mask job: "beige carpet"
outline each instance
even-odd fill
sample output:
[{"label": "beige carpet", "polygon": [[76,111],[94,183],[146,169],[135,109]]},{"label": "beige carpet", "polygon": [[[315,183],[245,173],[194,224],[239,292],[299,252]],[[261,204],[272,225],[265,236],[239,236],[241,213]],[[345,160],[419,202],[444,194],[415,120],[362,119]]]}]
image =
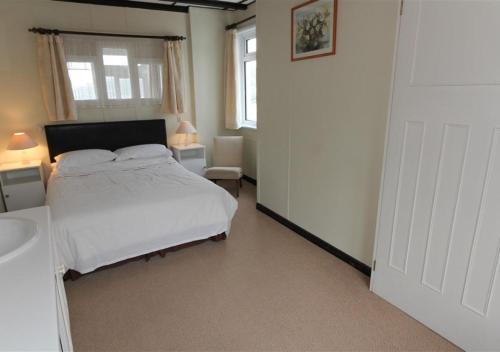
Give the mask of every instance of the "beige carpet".
[{"label": "beige carpet", "polygon": [[453,350],[457,348],[419,323],[368,291],[368,278],[343,262],[300,237],[271,219],[255,210],[255,187],[245,182],[239,202],[239,209],[233,224],[233,230],[228,240],[216,243],[209,242],[145,262],[141,261],[87,276],[75,282],[67,282],[67,288],[75,351],[144,351],[148,350],[219,351],[266,351],[403,350],[422,351]]}]

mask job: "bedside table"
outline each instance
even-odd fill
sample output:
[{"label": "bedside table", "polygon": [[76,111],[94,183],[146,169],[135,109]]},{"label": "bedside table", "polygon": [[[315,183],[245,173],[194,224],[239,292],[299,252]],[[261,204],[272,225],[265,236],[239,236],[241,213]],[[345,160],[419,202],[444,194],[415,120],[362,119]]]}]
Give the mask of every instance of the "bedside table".
[{"label": "bedside table", "polygon": [[206,159],[205,146],[200,144],[191,144],[186,146],[182,145],[177,145],[171,146],[174,158],[182,165],[188,170],[202,176],[204,175],[204,170],[206,166]]},{"label": "bedside table", "polygon": [[35,161],[8,163],[0,164],[0,184],[3,201],[6,211],[11,211],[41,206],[45,204],[45,190],[42,164],[40,160]]}]

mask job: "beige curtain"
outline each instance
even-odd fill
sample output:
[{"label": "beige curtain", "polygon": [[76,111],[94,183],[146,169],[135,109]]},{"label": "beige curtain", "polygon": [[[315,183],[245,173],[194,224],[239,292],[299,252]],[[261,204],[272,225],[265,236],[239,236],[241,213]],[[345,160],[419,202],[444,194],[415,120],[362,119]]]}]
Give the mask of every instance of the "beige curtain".
[{"label": "beige curtain", "polygon": [[239,116],[239,96],[238,81],[237,48],[237,42],[236,38],[237,32],[236,30],[229,30],[226,32],[225,47],[225,128],[235,130],[241,128],[241,122]]},{"label": "beige curtain", "polygon": [[43,99],[50,121],[76,120],[77,116],[71,84],[67,70],[62,38],[57,35],[44,35],[40,34],[38,37],[38,62]]},{"label": "beige curtain", "polygon": [[184,80],[182,66],[182,41],[165,41],[164,46],[164,61],[163,70],[164,74],[163,83],[162,107],[161,108],[162,112],[169,114],[180,114],[185,112],[184,99]]}]

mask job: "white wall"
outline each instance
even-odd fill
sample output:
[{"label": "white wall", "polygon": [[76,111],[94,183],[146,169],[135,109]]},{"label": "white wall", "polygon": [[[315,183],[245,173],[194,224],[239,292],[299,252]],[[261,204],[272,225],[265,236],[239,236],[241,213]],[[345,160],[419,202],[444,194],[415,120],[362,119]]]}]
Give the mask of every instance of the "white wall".
[{"label": "white wall", "polygon": [[[243,173],[247,176],[257,179],[257,142],[258,130],[250,128],[242,128],[236,132],[235,135],[242,135],[244,138],[244,158]],[[231,12],[232,16],[231,23],[240,21],[256,14],[256,2],[255,4],[250,5],[246,11],[239,11]],[[241,25],[242,28],[247,25],[251,25],[256,23],[255,19]],[[259,97],[259,92],[257,92],[257,93]],[[258,100],[257,104],[259,104]]]},{"label": "white wall", "polygon": [[259,102],[258,107],[258,199],[260,203],[368,265],[371,261],[376,218],[392,63],[399,0],[338,0],[337,55],[296,62],[290,61],[290,10],[303,0],[275,0],[270,1],[257,1],[258,73]]},{"label": "white wall", "polygon": [[212,156],[213,136],[231,134],[231,132],[225,129],[223,124],[224,112],[224,44],[225,26],[228,20],[227,12],[215,10],[209,10],[197,8],[190,8],[190,20],[193,76],[196,78],[193,84],[196,105],[195,109],[197,118],[196,120],[200,143],[207,145],[207,164],[211,165]]}]

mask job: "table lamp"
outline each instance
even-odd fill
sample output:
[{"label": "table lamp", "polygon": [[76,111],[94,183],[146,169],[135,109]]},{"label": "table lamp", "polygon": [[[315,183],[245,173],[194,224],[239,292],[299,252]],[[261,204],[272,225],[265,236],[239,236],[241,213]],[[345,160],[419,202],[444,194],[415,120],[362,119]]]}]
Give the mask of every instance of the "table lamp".
[{"label": "table lamp", "polygon": [[188,121],[181,121],[176,131],[177,134],[185,134],[185,146],[189,145],[189,136],[190,134],[194,134],[197,132],[193,125]]},{"label": "table lamp", "polygon": [[23,151],[23,158],[22,162],[25,164],[29,162],[29,161],[24,158],[25,154],[25,150],[28,149],[36,147],[38,144],[27,134],[23,132],[18,132],[16,133],[15,133],[11,136],[10,141],[7,147],[7,150],[19,150]]}]

